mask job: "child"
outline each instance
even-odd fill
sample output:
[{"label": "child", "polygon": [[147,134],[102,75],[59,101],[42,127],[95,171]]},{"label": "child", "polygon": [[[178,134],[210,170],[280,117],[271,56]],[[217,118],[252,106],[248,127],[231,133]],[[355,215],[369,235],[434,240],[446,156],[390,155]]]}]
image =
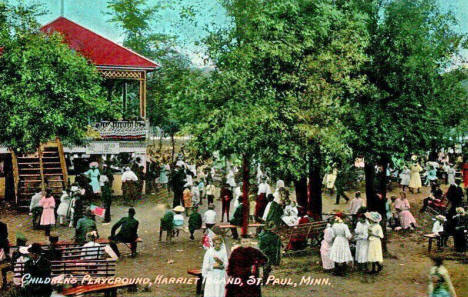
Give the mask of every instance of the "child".
[{"label": "child", "polygon": [[435,221],[432,228],[432,233],[436,235],[438,235],[438,246],[440,250],[446,243],[447,236],[446,235],[444,231],[444,224],[446,220],[445,216],[441,215],[437,215],[433,220],[435,220]]},{"label": "child", "polygon": [[193,212],[190,214],[188,222],[190,234],[190,239],[193,240],[194,240],[194,235],[193,237],[194,232],[202,227],[202,218],[200,213],[198,213],[198,207],[196,206],[193,207]]},{"label": "child", "polygon": [[199,189],[198,184],[197,182],[194,182],[194,184],[191,189],[192,199],[192,203],[193,207],[197,207],[200,203],[200,193]]},{"label": "child", "polygon": [[191,187],[186,186],[183,192],[183,203],[185,210],[187,216],[189,212],[189,211],[192,207],[192,196],[193,196],[191,191]]},{"label": "child", "polygon": [[185,210],[185,208],[179,205],[172,210],[175,212],[173,219],[173,225],[177,236],[179,235],[179,231],[184,229],[184,216],[183,214]]},{"label": "child", "polygon": [[69,212],[70,207],[71,199],[67,192],[68,191],[63,191],[62,195],[60,199],[60,203],[58,209],[57,208],[57,213],[59,220],[60,225],[64,225],[65,223],[63,222],[67,219]]}]

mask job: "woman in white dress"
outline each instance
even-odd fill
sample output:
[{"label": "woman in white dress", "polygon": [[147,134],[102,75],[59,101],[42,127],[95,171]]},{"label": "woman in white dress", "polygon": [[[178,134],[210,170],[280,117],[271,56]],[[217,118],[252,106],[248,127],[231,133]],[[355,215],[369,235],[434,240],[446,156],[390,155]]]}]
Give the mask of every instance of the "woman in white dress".
[{"label": "woman in white dress", "polygon": [[369,242],[368,237],[368,232],[369,224],[365,217],[361,216],[356,226],[355,230],[356,248],[355,259],[358,264],[359,269],[362,271],[366,270],[368,251]]},{"label": "woman in white dress", "polygon": [[372,269],[369,273],[378,273],[382,270],[383,266],[383,257],[381,241],[384,237],[382,228],[379,223],[382,219],[381,215],[377,212],[367,212],[365,214],[366,218],[370,221],[370,225],[368,230],[369,238],[368,255],[367,259],[369,263],[372,263]]},{"label": "woman in white dress", "polygon": [[58,208],[57,209],[57,214],[59,219],[59,223],[62,225],[66,224],[65,223],[64,221],[66,220],[69,214],[71,199],[71,198],[66,191],[63,191],[60,199],[60,203]]},{"label": "woman in white dress", "polygon": [[402,191],[405,191],[405,186],[406,188],[409,186],[410,178],[410,171],[407,166],[404,166],[402,171],[399,176],[401,180],[400,182],[401,188],[402,186]]},{"label": "woman in white dress", "polygon": [[330,258],[335,264],[335,274],[337,275],[344,276],[346,271],[346,263],[353,262],[353,258],[350,249],[349,244],[349,240],[353,237],[347,225],[343,223],[343,220],[339,217],[335,217],[335,221],[332,226],[333,236],[334,237],[333,242],[330,253]]},{"label": "woman in white dress", "polygon": [[421,167],[418,163],[414,163],[410,168],[410,175],[409,188],[411,193],[414,193],[415,188],[419,194],[420,192],[420,188],[422,187],[421,176],[420,178],[420,173],[423,169]]},{"label": "woman in white dress", "polygon": [[294,201],[291,202],[290,200],[286,201],[287,204],[284,210],[284,213],[282,217],[282,221],[287,225],[290,226],[294,226],[298,224],[298,219],[299,221],[298,214],[298,210]]},{"label": "woman in white dress", "polygon": [[329,256],[333,241],[334,235],[330,224],[328,223],[324,231],[324,237],[322,241],[321,240],[320,255],[321,253],[322,266],[325,271],[330,271],[330,270],[335,268],[335,264],[334,263],[330,258]]},{"label": "woman in white dress", "polygon": [[205,286],[204,293],[204,297],[225,297],[226,274],[226,270],[228,263],[228,259],[227,255],[226,250],[223,246],[222,238],[219,236],[215,236],[213,239],[213,247],[209,248],[206,252],[204,257],[202,269],[202,275]]}]

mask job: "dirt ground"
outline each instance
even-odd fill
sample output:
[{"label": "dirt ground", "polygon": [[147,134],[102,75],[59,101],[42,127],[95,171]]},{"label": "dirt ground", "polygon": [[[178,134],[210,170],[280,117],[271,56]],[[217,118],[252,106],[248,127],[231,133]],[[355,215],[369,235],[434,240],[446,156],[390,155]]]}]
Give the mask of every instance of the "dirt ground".
[{"label": "dirt ground", "polygon": [[[288,278],[297,283],[297,287],[289,285],[270,285],[262,288],[263,296],[274,297],[312,296],[316,297],[345,296],[376,297],[412,297],[427,296],[428,271],[431,265],[427,250],[427,243],[421,235],[430,232],[432,224],[431,217],[426,214],[420,215],[418,211],[429,190],[425,187],[422,194],[408,195],[415,216],[421,228],[411,232],[390,232],[388,248],[394,258],[384,259],[384,270],[377,276],[364,275],[356,271],[349,272],[347,277],[338,277],[323,272],[320,265],[319,251],[311,251],[300,256],[284,257],[280,267],[274,268],[272,275],[283,280]],[[204,252],[201,246],[202,231],[196,232],[194,241],[189,240],[189,234],[183,233],[171,243],[166,243],[164,234],[162,243],[158,241],[160,219],[163,213],[162,203],[170,200],[170,195],[164,190],[155,195],[149,195],[141,200],[136,207],[136,217],[140,223],[139,235],[144,242],[138,247],[139,253],[136,258],[130,258],[128,249],[122,245],[118,245],[123,255],[118,263],[116,276],[130,278],[143,277],[153,280],[159,275],[166,277],[192,277],[187,274],[187,269],[200,268]],[[1,210],[0,217],[2,221],[8,224],[10,241],[15,243],[15,232],[20,231],[25,234],[29,242],[43,242],[47,241],[42,231],[32,230],[29,215],[9,211]],[[195,296],[195,284],[154,284],[150,287],[139,286],[138,292],[131,293],[120,289],[119,296],[151,297],[168,296]],[[459,297],[468,297],[468,283],[467,279],[468,265],[453,261],[446,261],[445,265],[450,273],[455,288]],[[325,193],[323,200],[325,212],[347,209],[347,204],[334,205],[334,198]],[[128,207],[114,203],[112,210],[112,224],[125,215]],[[74,232],[69,228],[59,226],[56,230],[60,235],[60,240],[71,239]],[[300,284],[302,277],[310,277],[316,279],[329,279],[320,285],[310,285]],[[103,225],[98,218],[98,229],[101,237],[106,237],[110,234],[111,224]],[[391,194],[397,194],[400,189],[394,189]],[[206,202],[201,208],[202,213],[206,208]],[[168,264],[168,260],[173,260],[173,264]],[[217,205],[218,212],[221,205]]]}]

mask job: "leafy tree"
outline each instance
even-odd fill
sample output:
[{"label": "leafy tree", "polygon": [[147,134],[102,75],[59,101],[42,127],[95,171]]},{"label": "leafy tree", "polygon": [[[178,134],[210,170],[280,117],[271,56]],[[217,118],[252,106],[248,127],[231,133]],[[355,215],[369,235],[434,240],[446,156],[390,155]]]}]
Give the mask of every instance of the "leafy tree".
[{"label": "leafy tree", "polygon": [[459,123],[463,116],[459,107],[462,98],[466,98],[460,84],[463,77],[459,71],[445,71],[464,44],[467,38],[453,30],[457,21],[451,12],[442,13],[435,0],[395,0],[393,1],[373,1],[365,2],[362,10],[367,12],[369,16],[368,29],[371,39],[366,51],[369,59],[363,70],[369,81],[369,87],[363,95],[353,102],[354,113],[350,114],[349,128],[355,133],[351,145],[356,155],[365,157],[366,187],[368,206],[371,210],[377,210],[385,217],[384,201],[385,197],[386,174],[381,174],[380,190],[384,199],[376,200],[374,182],[375,171],[374,164],[382,164],[384,173],[392,157],[406,157],[412,153],[422,153],[428,150],[443,147],[449,139],[451,129]]},{"label": "leafy tree", "polygon": [[3,128],[0,133],[0,141],[3,145],[23,151],[33,151],[42,143],[59,136],[64,142],[78,143],[83,141],[88,123],[92,119],[97,119],[103,116],[112,116],[107,113],[108,105],[101,95],[100,76],[95,68],[82,57],[70,50],[59,35],[48,36],[38,32],[37,23],[33,22],[35,10],[23,7],[17,8],[7,6],[8,16],[3,15],[6,22],[0,41],[4,51],[0,59],[0,124]]}]

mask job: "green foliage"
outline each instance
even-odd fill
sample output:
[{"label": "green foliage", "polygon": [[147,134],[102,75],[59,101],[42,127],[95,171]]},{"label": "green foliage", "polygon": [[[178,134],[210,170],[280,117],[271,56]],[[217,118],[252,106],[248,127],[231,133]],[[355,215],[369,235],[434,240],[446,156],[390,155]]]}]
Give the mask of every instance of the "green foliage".
[{"label": "green foliage", "polygon": [[453,31],[456,22],[452,13],[442,13],[434,0],[396,0],[387,2],[379,8],[376,2],[368,2],[372,5],[367,7],[370,14],[369,30],[371,34],[371,41],[367,49],[367,53],[370,59],[365,68],[365,72],[370,82],[367,92],[353,104],[354,110],[349,125],[355,136],[351,144],[356,154],[365,156],[369,160],[378,161],[381,156],[405,157],[412,153],[422,152],[444,146],[449,139],[451,129],[459,125],[466,107],[466,96],[460,83],[464,76],[459,70],[446,71],[461,48],[466,45],[466,36]]},{"label": "green foliage", "polygon": [[[3,145],[23,151],[34,151],[40,143],[59,137],[65,142],[78,143],[82,141],[87,126],[90,120],[113,115],[108,114],[107,102],[101,97],[100,76],[95,69],[82,57],[70,50],[59,35],[47,36],[38,32],[36,27],[28,28],[22,25],[20,30],[9,30],[3,37],[8,34],[8,38],[2,38],[1,43],[4,48],[0,61],[0,124],[2,128],[0,134],[0,141]],[[15,28],[14,23],[11,27],[7,16],[7,28]],[[32,24],[27,20],[21,23]],[[22,16],[14,15],[20,19]]]},{"label": "green foliage", "polygon": [[266,1],[235,0],[222,2],[233,22],[229,28],[216,30],[208,37],[207,42],[210,57],[216,65],[216,70],[210,77],[205,90],[191,106],[201,105],[205,108],[195,108],[202,122],[189,131],[195,136],[194,145],[200,150],[216,150],[224,154],[252,155],[267,166],[275,176],[296,178],[307,174],[307,160],[313,147],[318,145],[332,158],[344,158],[351,154],[346,142],[347,135],[345,127],[341,121],[342,116],[349,112],[347,100],[361,91],[365,85],[365,77],[355,74],[366,60],[363,50],[367,44],[365,17],[351,4],[337,5],[332,1]]}]

